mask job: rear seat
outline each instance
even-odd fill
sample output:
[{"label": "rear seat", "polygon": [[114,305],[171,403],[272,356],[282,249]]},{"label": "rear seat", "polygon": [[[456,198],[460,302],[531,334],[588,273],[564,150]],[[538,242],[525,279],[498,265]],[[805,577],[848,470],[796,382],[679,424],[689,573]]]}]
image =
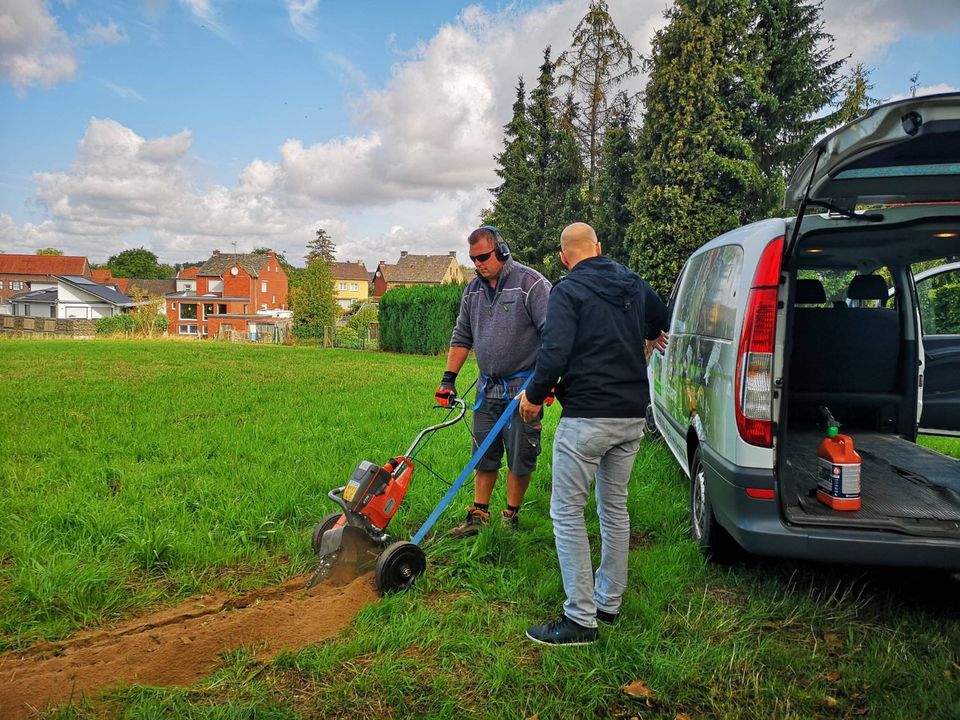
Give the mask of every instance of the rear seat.
[{"label": "rear seat", "polygon": [[[896,311],[882,306],[878,308],[820,308],[796,307],[794,313],[794,335],[790,374],[790,392],[792,400],[853,406],[878,406],[898,402],[897,380],[900,346],[899,319]],[[879,300],[883,306],[887,298],[886,281],[880,275],[859,275],[852,280],[847,295],[850,300]],[[797,280],[797,302],[825,302],[827,298],[819,281]],[[820,285],[819,292],[812,284]]]}]

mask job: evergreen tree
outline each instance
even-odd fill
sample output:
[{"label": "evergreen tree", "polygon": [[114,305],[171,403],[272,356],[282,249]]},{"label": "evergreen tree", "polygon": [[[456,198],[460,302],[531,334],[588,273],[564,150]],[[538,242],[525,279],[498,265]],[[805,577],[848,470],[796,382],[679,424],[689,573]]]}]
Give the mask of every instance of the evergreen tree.
[{"label": "evergreen tree", "polygon": [[833,37],[825,32],[820,16],[822,3],[805,0],[750,0],[749,15],[737,10],[729,19],[743,26],[731,40],[741,73],[724,78],[719,90],[727,101],[731,115],[741,122],[741,133],[750,143],[756,163],[765,177],[758,196],[747,198],[742,215],[744,221],[763,218],[778,212],[785,185],[785,179],[820,134],[837,123],[836,115],[821,112],[832,105],[839,91],[841,69],[845,60],[833,60]]},{"label": "evergreen tree", "polygon": [[588,205],[585,200],[585,172],[574,130],[577,112],[572,96],[568,94],[563,114],[555,128],[552,142],[554,158],[547,175],[548,199],[546,214],[548,222],[542,245],[543,252],[538,268],[552,281],[558,280],[563,269],[558,255],[560,234],[565,226],[576,221],[586,221],[590,219]]},{"label": "evergreen tree", "polygon": [[634,62],[634,51],[628,40],[619,32],[610,14],[606,0],[591,0],[588,10],[574,30],[570,49],[559,56],[556,65],[563,69],[558,82],[568,85],[579,110],[573,126],[586,170],[588,197],[593,201],[596,181],[600,171],[600,158],[603,135],[610,124],[615,103],[611,96],[617,94],[620,100],[630,106],[635,98],[616,92],[620,85],[639,74],[639,69]]},{"label": "evergreen tree", "polygon": [[870,72],[862,63],[858,63],[844,79],[843,88],[843,97],[835,114],[836,125],[844,124],[851,121],[860,116],[871,107],[877,105],[880,101],[869,94],[874,86],[869,81]]},{"label": "evergreen tree", "polygon": [[498,165],[496,172],[502,182],[498,187],[490,189],[494,196],[494,208],[483,215],[483,222],[497,227],[515,253],[520,253],[532,245],[532,206],[531,199],[534,195],[534,177],[531,165],[532,144],[531,139],[532,128],[526,113],[526,95],[522,76],[518,81],[512,118],[504,127],[504,150],[495,158]]},{"label": "evergreen tree", "polygon": [[306,258],[309,263],[314,257],[319,257],[329,264],[335,261],[335,245],[325,229],[319,228],[314,239],[307,243],[307,253]]},{"label": "evergreen tree", "polygon": [[[624,264],[629,262],[626,241],[626,230],[634,220],[628,202],[635,185],[633,181],[637,166],[637,148],[629,113],[624,109],[616,112],[604,136],[600,157],[599,173],[596,186],[597,202],[593,223],[605,254]],[[625,104],[619,107],[627,108]]]},{"label": "evergreen tree", "polygon": [[655,34],[652,46],[644,121],[639,138],[639,158],[636,187],[628,205],[635,218],[627,233],[631,263],[663,296],[668,292],[687,257],[702,243],[741,224],[750,200],[761,195],[762,177],[749,142],[741,136],[742,118],[728,107],[725,95],[736,83],[736,79],[751,74],[739,45],[750,14],[749,0],[679,0],[665,13],[669,24]]},{"label": "evergreen tree", "polygon": [[297,327],[308,329],[313,337],[321,337],[324,327],[333,325],[338,315],[339,311],[334,292],[334,282],[329,264],[318,254],[309,260],[306,269],[302,271],[299,283],[289,291],[289,302],[294,315],[294,322]]}]

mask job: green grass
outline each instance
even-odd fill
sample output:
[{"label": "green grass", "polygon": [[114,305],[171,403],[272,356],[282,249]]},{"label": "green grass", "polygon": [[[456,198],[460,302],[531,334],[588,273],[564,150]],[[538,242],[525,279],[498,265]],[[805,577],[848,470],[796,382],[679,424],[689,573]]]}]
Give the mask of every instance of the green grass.
[{"label": "green grass", "polygon": [[[960,716],[960,621],[957,583],[939,573],[842,567],[757,559],[726,567],[707,565],[688,540],[685,484],[664,446],[644,443],[634,472],[630,501],[634,540],[629,587],[619,623],[590,648],[544,648],[522,638],[526,626],[556,617],[563,599],[548,516],[549,451],[533,479],[519,534],[491,527],[474,540],[456,542],[439,536],[425,542],[429,570],[413,590],[365,607],[341,636],[261,664],[243,649],[227,654],[215,675],[189,689],[133,687],[111,691],[100,711],[85,701],[49,712],[49,717],[94,718],[103,709],[120,718],[499,717],[778,718],[954,718]],[[443,415],[430,404],[443,359],[303,348],[202,343],[111,341],[76,342],[0,340],[0,488],[0,647],[14,650],[219,587],[238,590],[275,583],[311,568],[310,534],[314,522],[333,509],[325,492],[344,482],[360,459],[382,461],[406,449],[418,430]],[[445,490],[423,467],[390,530],[400,537],[417,529]],[[419,458],[451,481],[469,456],[464,426],[438,433]],[[639,678],[656,692],[649,702],[632,700],[619,689]],[[436,527],[450,528],[471,498],[466,488]],[[549,449],[558,413],[556,406],[545,421],[544,445]],[[587,526],[596,542],[596,517]],[[493,503],[503,505],[501,486]]]}]

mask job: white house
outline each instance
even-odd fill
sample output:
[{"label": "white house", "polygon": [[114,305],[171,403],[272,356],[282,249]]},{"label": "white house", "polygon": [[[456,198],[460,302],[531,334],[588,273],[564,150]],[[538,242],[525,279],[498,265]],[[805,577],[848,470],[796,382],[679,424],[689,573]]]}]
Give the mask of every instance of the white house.
[{"label": "white house", "polygon": [[13,315],[21,316],[66,319],[97,319],[117,315],[136,306],[135,302],[128,296],[110,287],[96,283],[88,278],[79,276],[53,276],[55,283],[35,282],[31,291],[13,296],[10,300],[13,310]]}]

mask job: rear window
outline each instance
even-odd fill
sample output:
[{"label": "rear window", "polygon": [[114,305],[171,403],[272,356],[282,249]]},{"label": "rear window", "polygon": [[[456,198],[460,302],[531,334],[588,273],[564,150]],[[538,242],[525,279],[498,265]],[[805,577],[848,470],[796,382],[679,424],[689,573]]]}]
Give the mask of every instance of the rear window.
[{"label": "rear window", "polygon": [[680,286],[675,303],[675,332],[700,335],[729,340],[733,340],[736,315],[736,296],[742,270],[743,252],[741,246],[727,245],[710,250],[692,258]]}]

